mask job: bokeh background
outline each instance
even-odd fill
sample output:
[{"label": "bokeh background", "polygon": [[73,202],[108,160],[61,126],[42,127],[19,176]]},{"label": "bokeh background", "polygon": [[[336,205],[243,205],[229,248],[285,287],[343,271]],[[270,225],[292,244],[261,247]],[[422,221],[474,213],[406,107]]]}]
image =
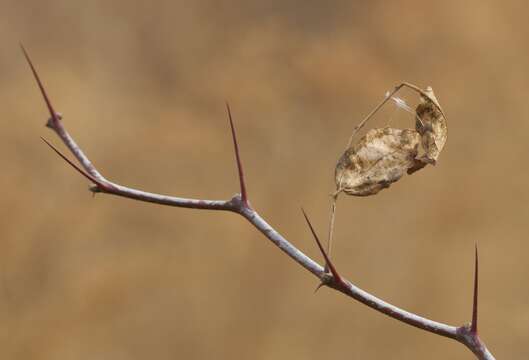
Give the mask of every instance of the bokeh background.
[{"label": "bokeh background", "polygon": [[[41,142],[40,135],[66,149],[44,125],[48,113],[17,44],[21,40],[29,51],[67,128],[107,178],[123,184],[172,195],[225,199],[239,190],[224,102],[230,102],[238,131],[252,205],[271,223],[306,254],[321,259],[298,210],[303,204],[321,235],[326,231],[334,167],[354,126],[381,100],[385,92],[401,81],[433,86],[448,118],[449,139],[438,165],[407,177],[372,198],[339,198],[334,258],[342,273],[361,287],[390,302],[435,320],[457,325],[470,321],[474,243],[480,243],[480,334],[498,359],[528,358],[529,294],[528,286],[529,134],[528,70],[529,50],[526,2],[450,1],[430,3],[422,1],[272,1],[264,2],[224,1],[1,1],[0,8],[1,199],[0,234],[0,358],[13,359],[473,359],[472,354],[460,344],[399,323],[326,288],[314,294],[317,280],[278,250],[241,218],[232,214],[170,208],[88,193],[87,183]],[[413,126],[408,114],[390,104],[370,125]],[[413,105],[418,96],[406,90],[400,95]]]}]

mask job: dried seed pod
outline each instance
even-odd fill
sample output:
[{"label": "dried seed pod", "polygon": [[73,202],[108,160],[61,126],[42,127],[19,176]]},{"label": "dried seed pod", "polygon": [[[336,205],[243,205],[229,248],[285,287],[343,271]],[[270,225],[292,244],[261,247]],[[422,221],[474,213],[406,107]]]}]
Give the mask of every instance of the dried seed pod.
[{"label": "dried seed pod", "polygon": [[[361,196],[373,195],[401,178],[404,173],[412,174],[429,164],[435,165],[440,154],[446,142],[447,134],[447,127],[444,114],[431,87],[423,90],[412,84],[402,83],[396,87],[392,92],[387,94],[385,99],[355,128],[347,149],[338,162],[335,172],[335,178],[337,189],[336,195],[342,191],[350,195]],[[401,99],[392,96],[403,87],[407,87],[420,94],[420,102],[415,111],[416,119],[416,129],[409,129],[379,128],[371,130],[353,146],[352,141],[355,134],[389,99],[393,99],[399,107],[405,107]],[[421,154],[419,158],[419,143],[421,147]]]},{"label": "dried seed pod", "polygon": [[[374,195],[398,180],[406,173],[411,174],[430,164],[435,164],[446,142],[447,134],[447,127],[445,117],[431,87],[424,90],[410,83],[401,83],[394,88],[354,129],[345,151],[340,158],[335,169],[336,192],[332,195],[329,225],[328,252],[330,256],[333,233],[337,198],[342,191],[349,195],[358,196],[367,196]],[[356,134],[381,108],[391,98],[398,106],[414,114],[416,121],[416,129],[377,128],[369,130],[357,143],[353,144],[353,140]],[[408,107],[402,99],[393,97],[403,86],[420,94],[420,102],[415,111]]]},{"label": "dried seed pod", "polygon": [[419,160],[426,163],[435,165],[436,162],[446,142],[447,136],[447,125],[444,115],[440,106],[431,87],[427,87],[423,94],[420,97],[421,99],[419,104],[416,109],[417,118],[416,119],[416,129],[421,136],[421,142],[425,153]]},{"label": "dried seed pod", "polygon": [[408,170],[416,167],[419,145],[421,138],[418,132],[413,129],[398,129],[386,127],[382,128],[372,129],[355,144],[347,149],[338,161],[335,172],[335,178],[337,189],[350,195],[359,196],[367,196],[376,194],[381,190],[390,186],[390,184],[400,179]]}]

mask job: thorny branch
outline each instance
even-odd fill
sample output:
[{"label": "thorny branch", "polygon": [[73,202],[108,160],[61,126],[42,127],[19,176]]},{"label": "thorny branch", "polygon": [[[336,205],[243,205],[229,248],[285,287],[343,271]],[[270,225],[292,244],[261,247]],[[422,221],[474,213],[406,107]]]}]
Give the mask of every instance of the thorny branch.
[{"label": "thorny branch", "polygon": [[[91,182],[90,191],[97,193],[104,193],[157,204],[178,207],[208,210],[221,210],[234,212],[242,216],[275,245],[295,261],[318,278],[322,284],[338,291],[360,302],[381,313],[400,321],[423,330],[458,341],[466,346],[475,354],[477,359],[488,360],[495,359],[478,336],[477,321],[477,299],[478,261],[476,248],[473,309],[472,314],[472,323],[456,327],[425,318],[392,305],[357,287],[339,274],[324,250],[305,212],[303,214],[324,258],[326,266],[330,269],[330,273],[323,267],[303,253],[288,241],[262,218],[249,204],[247,196],[243,169],[237,140],[230,109],[227,103],[227,107],[239,176],[241,195],[237,194],[229,200],[209,200],[182,198],[147,192],[131,188],[114,183],[102,176],[63,126],[62,118],[54,109],[42,83],[27,52],[21,44],[22,50],[39,87],[50,114],[47,124],[63,142],[80,164],[79,166],[69,159],[47,141],[43,139],[55,152]],[[392,93],[403,87],[409,84],[399,84]]]}]

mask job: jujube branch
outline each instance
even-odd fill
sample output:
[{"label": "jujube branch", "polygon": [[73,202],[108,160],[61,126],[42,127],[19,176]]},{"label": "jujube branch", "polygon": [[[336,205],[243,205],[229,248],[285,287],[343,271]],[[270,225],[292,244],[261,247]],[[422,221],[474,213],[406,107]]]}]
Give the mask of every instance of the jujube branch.
[{"label": "jujube branch", "polygon": [[[339,274],[324,250],[307,216],[305,218],[329,269],[333,276],[329,275],[322,266],[310,258],[288,241],[262,218],[255,210],[249,207],[239,149],[230,109],[227,104],[228,114],[233,140],[241,190],[241,195],[236,195],[228,200],[208,200],[183,198],[147,192],[123,186],[112,182],[106,179],[100,174],[64,127],[61,119],[56,113],[26,50],[22,47],[24,54],[46,103],[51,119],[51,128],[63,142],[79,162],[79,166],[62,154],[48,142],[44,140],[57,154],[95,185],[92,191],[106,193],[136,200],[177,207],[207,210],[222,210],[238,213],[251,223],[256,229],[262,233],[275,245],[292,259],[317,277],[324,284],[360,302],[381,313],[418,328],[435,334],[453,339],[465,345],[475,354],[478,359],[494,359],[477,335],[477,328],[472,331],[466,326],[457,327],[434,321],[404,310],[386,302],[355,286]],[[477,313],[477,257],[476,262],[474,312]],[[477,326],[477,315],[473,315],[473,326]],[[399,88],[407,85],[402,83],[395,91]]]}]

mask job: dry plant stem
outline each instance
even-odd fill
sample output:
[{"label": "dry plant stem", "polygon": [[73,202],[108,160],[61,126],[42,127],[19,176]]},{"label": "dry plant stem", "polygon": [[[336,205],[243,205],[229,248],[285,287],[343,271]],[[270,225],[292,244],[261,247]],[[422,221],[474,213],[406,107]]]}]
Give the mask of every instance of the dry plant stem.
[{"label": "dry plant stem", "polygon": [[334,232],[335,222],[336,207],[338,195],[339,195],[339,192],[334,192],[336,193],[331,194],[331,206],[330,213],[329,226],[328,237],[327,250],[327,254],[330,258],[330,256],[332,249],[332,244]]},{"label": "dry plant stem", "polygon": [[[457,327],[434,321],[404,310],[386,302],[364,291],[339,275],[318,241],[318,245],[331,270],[331,274],[327,273],[324,268],[306,255],[288,241],[271,226],[253,209],[244,200],[239,194],[228,200],[205,200],[182,198],[146,192],[116,184],[104,178],[95,168],[81,149],[64,128],[62,120],[54,111],[35,70],[25,50],[23,51],[48,105],[51,117],[47,124],[64,143],[81,164],[77,166],[54,148],[59,154],[86,177],[96,185],[90,186],[91,191],[115,195],[127,198],[169,206],[207,210],[222,210],[234,212],[242,216],[267,238],[292,259],[317,277],[324,284],[386,315],[415,327],[435,334],[453,339],[465,345],[475,354],[478,359],[490,360],[494,358],[486,348],[477,335],[468,325]],[[238,164],[241,189],[245,189],[243,171],[238,153],[238,145],[234,135],[234,142]]]},{"label": "dry plant stem", "polygon": [[337,197],[338,199],[338,194],[332,194],[331,197],[331,211],[329,225],[328,244],[327,249],[327,253],[330,257],[330,254],[332,250],[332,243],[334,232],[335,220]]}]

